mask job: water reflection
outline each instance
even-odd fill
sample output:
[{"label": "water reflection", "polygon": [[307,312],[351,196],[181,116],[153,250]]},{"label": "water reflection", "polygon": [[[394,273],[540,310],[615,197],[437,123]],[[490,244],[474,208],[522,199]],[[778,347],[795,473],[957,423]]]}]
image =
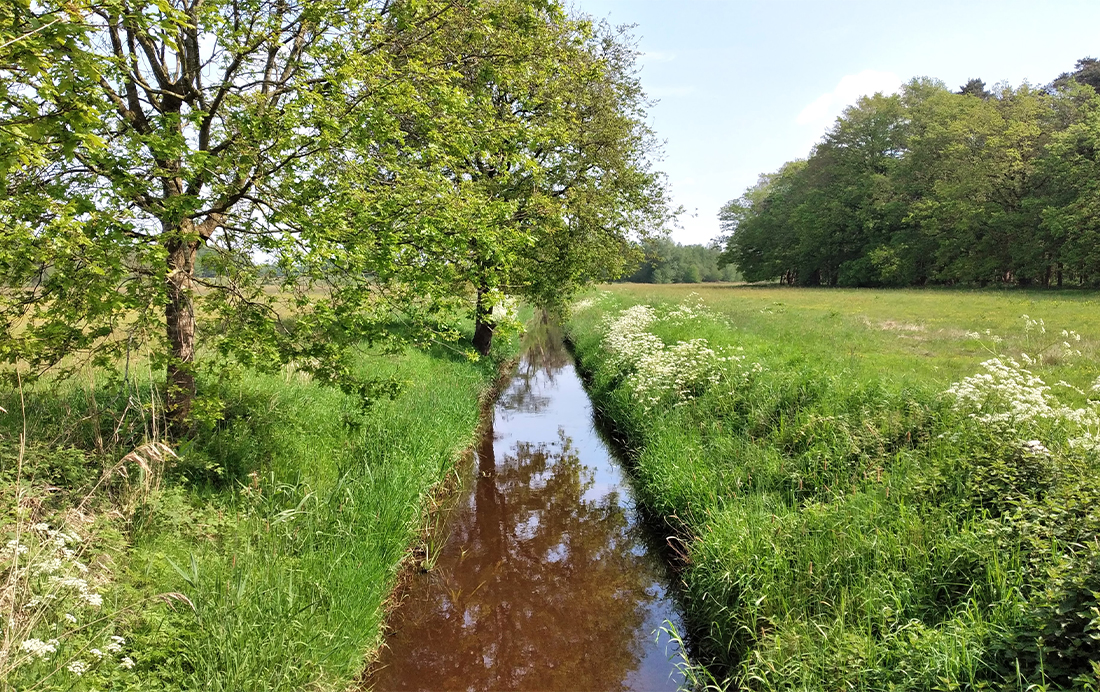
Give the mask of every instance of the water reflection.
[{"label": "water reflection", "polygon": [[455,509],[448,525],[449,534],[434,570],[416,579],[391,619],[387,647],[368,684],[379,690],[565,690],[676,689],[676,679],[665,648],[654,645],[652,632],[671,612],[659,563],[647,553],[643,534],[623,480],[591,426],[591,410],[561,343],[550,330],[530,349],[514,381],[498,403],[495,419],[476,450],[476,476],[468,501]]},{"label": "water reflection", "polygon": [[497,410],[537,413],[550,403],[549,393],[542,391],[555,383],[555,375],[572,364],[571,356],[565,347],[560,326],[545,314],[535,320],[524,335],[522,347],[524,356],[517,368],[509,387],[502,395],[497,404]]}]

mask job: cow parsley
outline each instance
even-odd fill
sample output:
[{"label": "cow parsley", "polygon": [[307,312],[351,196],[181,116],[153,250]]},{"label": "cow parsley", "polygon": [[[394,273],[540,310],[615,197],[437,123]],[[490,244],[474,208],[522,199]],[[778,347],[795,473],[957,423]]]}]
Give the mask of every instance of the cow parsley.
[{"label": "cow parsley", "polygon": [[54,639],[46,641],[36,638],[31,638],[22,642],[20,646],[21,650],[37,658],[46,658],[51,654],[57,651],[58,640]]},{"label": "cow parsley", "polygon": [[[1075,408],[1058,401],[1051,393],[1052,387],[1014,359],[993,358],[982,363],[983,372],[973,375],[953,384],[945,393],[953,398],[952,406],[956,411],[964,412],[984,425],[1007,433],[1022,429],[1032,429],[1040,425],[1057,427],[1065,432],[1068,446],[1075,450],[1094,453],[1100,451],[1100,402],[1090,401],[1083,407]],[[1034,454],[1050,455],[1048,448],[1039,439],[1020,442],[1024,449]],[[1078,388],[1060,381],[1057,385],[1081,392]],[[1041,321],[1034,321],[1033,325],[1042,326]]]},{"label": "cow parsley", "polygon": [[711,316],[699,299],[693,302],[685,301],[662,316],[651,306],[642,304],[633,306],[605,319],[603,345],[612,364],[626,375],[625,383],[634,398],[648,410],[669,399],[674,406],[689,401],[721,380],[729,364],[741,364],[743,355],[721,353],[710,346],[705,338],[697,338],[668,345],[649,329],[659,323],[680,323]]}]

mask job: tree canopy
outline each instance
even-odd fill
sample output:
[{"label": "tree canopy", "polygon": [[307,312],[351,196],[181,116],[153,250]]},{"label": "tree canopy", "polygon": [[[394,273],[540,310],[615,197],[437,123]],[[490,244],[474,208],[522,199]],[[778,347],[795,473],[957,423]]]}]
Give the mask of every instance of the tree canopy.
[{"label": "tree canopy", "polygon": [[734,266],[723,263],[721,246],[717,243],[707,245],[691,244],[683,245],[666,238],[651,238],[641,243],[642,258],[632,273],[624,276],[623,281],[643,283],[696,283],[740,280],[740,274]]},{"label": "tree canopy", "polygon": [[798,285],[891,286],[931,284],[1094,285],[1100,282],[1095,215],[1097,200],[1095,153],[1100,97],[1089,81],[1095,62],[1086,58],[1072,75],[1064,75],[1047,87],[997,85],[988,91],[982,79],[972,79],[956,93],[934,79],[913,79],[898,94],[865,96],[846,110],[805,161],[791,162],[724,207],[720,218],[728,239],[725,257],[753,281],[776,279]]},{"label": "tree canopy", "polygon": [[491,305],[505,292],[551,303],[591,280],[617,275],[637,233],[659,230],[668,214],[661,176],[651,169],[652,136],[643,121],[646,99],[638,86],[631,38],[545,0],[207,0],[20,2],[4,10],[0,55],[0,222],[9,230],[0,249],[0,360],[31,365],[33,374],[88,359],[101,365],[143,348],[168,372],[167,406],[178,433],[185,431],[195,401],[197,368],[229,363],[271,368],[292,361],[320,378],[370,398],[373,384],[353,380],[345,352],[354,343],[449,337],[455,310],[469,309],[480,325],[492,323]]}]

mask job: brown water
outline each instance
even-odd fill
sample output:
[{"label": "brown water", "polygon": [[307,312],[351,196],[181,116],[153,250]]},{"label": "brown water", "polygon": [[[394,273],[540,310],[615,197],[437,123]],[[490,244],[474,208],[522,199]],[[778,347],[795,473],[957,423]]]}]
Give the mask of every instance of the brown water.
[{"label": "brown water", "polygon": [[476,459],[461,498],[438,533],[439,548],[427,556],[435,567],[415,577],[390,619],[386,646],[366,685],[376,690],[676,690],[682,680],[674,664],[679,650],[660,629],[667,619],[681,627],[667,588],[668,578],[663,561],[652,551],[625,474],[594,426],[592,407],[559,336],[551,330],[527,348],[518,372],[495,406],[493,420],[476,451]]}]

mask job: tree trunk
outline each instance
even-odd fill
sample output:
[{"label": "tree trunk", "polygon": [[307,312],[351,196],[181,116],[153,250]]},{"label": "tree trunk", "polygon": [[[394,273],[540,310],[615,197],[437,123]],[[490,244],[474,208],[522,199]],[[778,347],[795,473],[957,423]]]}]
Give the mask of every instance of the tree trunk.
[{"label": "tree trunk", "polygon": [[167,300],[165,308],[166,327],[169,346],[167,369],[166,413],[169,433],[172,438],[186,437],[191,431],[190,413],[196,392],[194,372],[195,348],[195,318],[193,294],[193,276],[195,260],[199,242],[192,234],[183,232],[180,239],[171,241],[168,247]]},{"label": "tree trunk", "polygon": [[487,356],[490,352],[495,325],[492,319],[492,305],[488,303],[488,288],[484,285],[480,285],[477,292],[477,301],[475,311],[475,330],[473,340],[473,346],[481,356]]},{"label": "tree trunk", "polygon": [[505,557],[504,505],[503,498],[497,485],[494,442],[493,422],[487,419],[488,425],[486,430],[482,432],[477,449],[478,476],[475,491],[475,519],[476,533],[486,550],[497,559]]}]

